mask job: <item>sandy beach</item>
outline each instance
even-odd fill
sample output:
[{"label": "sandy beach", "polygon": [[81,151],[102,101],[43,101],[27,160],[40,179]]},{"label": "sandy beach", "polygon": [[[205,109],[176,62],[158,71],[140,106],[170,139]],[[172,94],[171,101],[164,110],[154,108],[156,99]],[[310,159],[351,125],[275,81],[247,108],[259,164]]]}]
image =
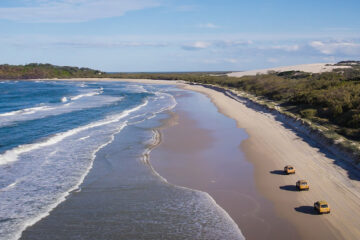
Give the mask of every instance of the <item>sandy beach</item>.
[{"label": "sandy beach", "polygon": [[[236,121],[237,127],[245,130],[248,136],[242,143],[240,147],[248,164],[232,162],[237,168],[226,167],[225,161],[231,161],[231,155],[223,154],[224,166],[217,163],[197,162],[202,166],[207,163],[210,168],[206,169],[195,167],[189,168],[184,166],[197,166],[190,162],[178,162],[175,157],[167,162],[159,162],[160,155],[169,150],[176,152],[172,145],[180,144],[179,149],[188,149],[195,152],[200,149],[205,149],[211,147],[212,139],[208,132],[190,127],[195,125],[190,115],[183,110],[178,110],[179,117],[172,123],[172,127],[163,130],[163,144],[168,150],[164,150],[161,145],[153,151],[151,158],[156,170],[171,183],[208,192],[228,213],[240,227],[246,237],[250,239],[257,239],[265,232],[269,238],[274,237],[288,239],[289,234],[294,239],[358,239],[360,235],[360,202],[360,178],[359,173],[346,163],[340,160],[306,136],[299,135],[295,131],[276,119],[272,114],[254,108],[245,101],[237,101],[228,97],[224,93],[197,85],[188,85],[181,82],[145,80],[124,80],[106,79],[110,81],[124,81],[157,84],[176,84],[180,87],[204,94],[209,97],[216,106],[219,112]],[[242,182],[241,176],[236,176],[236,169],[241,172],[243,168],[247,170],[254,182],[254,189],[247,183],[248,189],[242,188],[239,196],[230,192],[239,189],[239,185],[224,180],[228,179]],[[318,216],[313,209],[313,203],[319,200],[325,200],[329,202],[332,210],[331,214]],[[200,145],[190,145],[185,141],[174,142],[175,138],[170,136],[180,136],[179,132],[192,134],[192,138],[197,139]],[[296,192],[294,185],[298,179],[307,179],[310,183],[310,192]],[[220,170],[223,170],[224,182],[215,188],[207,181]],[[294,165],[297,170],[296,175],[284,176],[281,171],[286,164]],[[264,223],[268,223],[266,231],[258,232],[259,217]],[[245,211],[253,208],[250,202],[257,202],[262,206],[255,211]],[[241,195],[247,196],[257,196],[251,201],[247,201]],[[180,160],[183,151],[178,151]],[[90,81],[100,81],[104,79],[93,79]],[[220,196],[227,196],[224,200]],[[173,144],[169,139],[173,139]]]},{"label": "sandy beach", "polygon": [[[188,86],[184,88],[204,93],[210,97],[221,113],[237,121],[238,127],[244,128],[249,135],[248,139],[244,141],[241,147],[249,161],[254,164],[254,170],[256,186],[264,196],[275,204],[276,211],[279,215],[295,225],[303,239],[358,239],[360,235],[360,216],[354,213],[360,212],[360,178],[358,172],[346,163],[341,161],[305,136],[300,136],[281,122],[277,121],[273,115],[247,107],[246,102],[239,102],[227,97],[223,93],[200,86]],[[322,199],[328,200],[333,212],[329,215],[318,216],[313,210],[313,203]],[[310,183],[310,192],[297,192],[294,186],[297,179],[307,179]],[[282,176],[281,171],[286,164],[293,164],[297,170],[296,175],[288,176]]]}]

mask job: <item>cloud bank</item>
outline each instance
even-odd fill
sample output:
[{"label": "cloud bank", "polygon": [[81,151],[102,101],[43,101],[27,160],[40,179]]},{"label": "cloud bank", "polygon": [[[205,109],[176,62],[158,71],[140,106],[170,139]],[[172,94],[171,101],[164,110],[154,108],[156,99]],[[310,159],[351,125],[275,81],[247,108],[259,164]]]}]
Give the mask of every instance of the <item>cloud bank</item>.
[{"label": "cloud bank", "polygon": [[317,51],[318,51],[323,54],[328,55],[339,55],[355,56],[360,54],[360,44],[359,42],[351,41],[311,41],[309,45]]},{"label": "cloud bank", "polygon": [[186,44],[185,44],[181,47],[185,50],[197,50],[209,48],[212,44],[209,42],[201,41],[197,41],[192,43]]},{"label": "cloud bank", "polygon": [[116,17],[124,15],[126,12],[159,6],[161,4],[156,0],[81,0],[36,0],[32,4],[16,7],[0,8],[0,19],[22,22],[58,22],[62,23],[79,22],[84,22],[98,19]]}]

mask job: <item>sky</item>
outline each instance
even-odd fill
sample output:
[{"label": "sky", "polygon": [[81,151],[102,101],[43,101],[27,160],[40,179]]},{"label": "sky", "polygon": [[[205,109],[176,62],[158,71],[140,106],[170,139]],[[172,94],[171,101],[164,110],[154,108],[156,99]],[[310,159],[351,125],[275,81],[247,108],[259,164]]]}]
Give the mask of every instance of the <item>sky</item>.
[{"label": "sky", "polygon": [[304,0],[300,1],[278,0],[220,0],[63,0],[0,0],[0,64],[49,63],[59,65],[86,67],[112,72],[158,72],[181,71],[230,71],[258,69],[289,65],[325,62],[329,63],[344,60],[360,60],[360,23],[359,18],[360,0]]}]

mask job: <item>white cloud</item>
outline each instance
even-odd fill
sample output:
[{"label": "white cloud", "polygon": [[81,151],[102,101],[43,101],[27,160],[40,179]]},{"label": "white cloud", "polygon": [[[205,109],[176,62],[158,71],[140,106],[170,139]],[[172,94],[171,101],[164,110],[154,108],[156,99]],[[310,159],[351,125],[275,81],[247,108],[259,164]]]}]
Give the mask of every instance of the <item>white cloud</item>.
[{"label": "white cloud", "polygon": [[182,48],[186,50],[193,50],[206,49],[211,47],[215,51],[216,47],[219,51],[222,48],[227,48],[231,49],[237,47],[246,47],[252,44],[253,44],[253,42],[249,40],[245,41],[246,40],[216,40],[212,41],[196,41],[191,43],[185,44],[182,45]]},{"label": "white cloud", "polygon": [[168,46],[168,43],[164,42],[152,42],[130,41],[124,41],[113,39],[100,39],[98,40],[70,40],[54,41],[51,45],[64,46],[76,47],[91,48],[110,48],[129,47],[164,47]]},{"label": "white cloud", "polygon": [[216,29],[221,27],[212,23],[207,23],[205,24],[199,24],[198,27],[203,28]]},{"label": "white cloud", "polygon": [[240,62],[238,61],[240,60],[233,58],[206,58],[208,59],[203,59],[202,62],[208,64],[222,64],[224,63],[228,65],[232,65]]},{"label": "white cloud", "polygon": [[237,59],[231,58],[228,58],[224,59],[224,62],[229,63],[236,63],[239,61]]},{"label": "white cloud", "polygon": [[205,49],[211,46],[212,44],[209,42],[199,41],[198,41],[188,44],[183,45],[182,48],[186,50],[194,50]]},{"label": "white cloud", "polygon": [[288,52],[292,52],[297,51],[300,49],[300,46],[296,44],[292,45],[277,45],[270,47],[273,49],[283,50]]},{"label": "white cloud", "polygon": [[295,52],[299,50],[300,50],[300,46],[297,44],[293,44],[295,45],[272,45],[260,46],[256,47],[260,50],[277,50],[289,52]]},{"label": "white cloud", "polygon": [[250,40],[225,40],[223,41],[217,41],[216,45],[220,47],[230,47],[247,46],[252,44],[254,43]]},{"label": "white cloud", "polygon": [[360,54],[360,43],[348,41],[342,42],[339,41],[335,42],[311,41],[309,44],[311,47],[320,52],[323,54],[328,55],[340,54],[347,55],[356,55]]},{"label": "white cloud", "polygon": [[10,36],[0,36],[0,44],[26,48],[45,48],[58,47],[81,48],[113,48],[146,47],[150,48],[155,47],[166,47],[170,45],[167,41],[147,40],[137,40],[130,37],[114,35],[110,36],[60,36],[32,35]]},{"label": "white cloud", "polygon": [[38,0],[30,4],[25,5],[27,6],[17,7],[0,8],[0,19],[4,19],[13,21],[28,22],[83,22],[98,19],[122,16],[127,12],[152,7],[159,6],[158,0],[79,0]]}]

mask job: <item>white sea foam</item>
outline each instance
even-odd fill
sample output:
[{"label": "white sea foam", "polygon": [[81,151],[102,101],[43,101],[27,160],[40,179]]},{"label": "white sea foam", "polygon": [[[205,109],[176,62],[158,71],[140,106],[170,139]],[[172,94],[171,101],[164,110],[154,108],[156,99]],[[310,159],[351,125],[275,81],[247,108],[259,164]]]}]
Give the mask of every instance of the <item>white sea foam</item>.
[{"label": "white sea foam", "polygon": [[103,88],[99,88],[101,89],[98,89],[95,91],[90,92],[82,94],[80,94],[76,96],[74,96],[70,98],[72,101],[77,100],[84,97],[89,97],[99,95],[103,93]]},{"label": "white sea foam", "polygon": [[40,106],[36,107],[27,108],[19,110],[4,113],[0,114],[0,117],[3,117],[17,115],[24,114],[22,115],[32,114],[39,111],[41,111],[50,110],[54,108],[52,108],[48,106]]},{"label": "white sea foam", "polygon": [[131,124],[137,124],[144,121],[154,118],[158,114],[165,111],[173,109],[177,104],[177,103],[174,97],[170,94],[162,92],[155,92],[156,97],[153,100],[151,105],[147,111],[143,113],[140,112],[138,115],[131,118],[132,122]]},{"label": "white sea foam", "polygon": [[19,155],[40,148],[55,144],[59,142],[68,137],[85,130],[103,125],[104,125],[119,121],[121,119],[127,116],[131,113],[140,109],[148,104],[147,99],[144,103],[138,106],[131,109],[127,110],[120,114],[107,117],[106,119],[73,129],[66,132],[60,133],[53,136],[44,141],[36,143],[30,144],[21,145],[15,148],[8,150],[4,153],[0,155],[0,165],[8,164],[17,161]]},{"label": "white sea foam", "polygon": [[83,88],[88,86],[84,83],[80,83],[78,86]]},{"label": "white sea foam", "polygon": [[[3,215],[0,220],[6,221],[0,224],[4,228],[0,230],[0,239],[5,239],[14,240],[20,238],[22,231],[48,215],[50,211],[67,198],[70,192],[77,190],[92,167],[97,152],[102,148],[114,140],[114,135],[120,132],[127,124],[126,117],[138,111],[147,105],[149,101],[145,101],[141,104],[118,114],[111,115],[100,121],[95,122],[61,133],[55,135],[41,142],[19,146],[19,147],[9,150],[0,156],[1,166],[7,163],[15,169],[20,168],[20,172],[15,173],[16,181],[9,184],[0,190],[0,215]],[[16,197],[16,201],[8,201]],[[9,211],[12,207],[15,211]]]},{"label": "white sea foam", "polygon": [[[0,114],[0,125],[1,127],[2,118],[10,116],[19,115],[27,115],[36,113],[46,111],[52,110],[56,108],[60,108],[64,106],[65,105],[54,105],[56,104],[51,105],[39,104],[39,106],[22,109],[8,112]],[[103,88],[101,88],[94,91],[89,92],[77,95],[77,96],[70,97],[70,100],[74,101],[77,100],[81,98],[94,96],[99,95],[103,92]],[[68,101],[69,99],[65,96],[61,98],[61,102],[64,103]]]},{"label": "white sea foam", "polygon": [[88,136],[84,137],[78,139],[81,141],[82,141],[90,137],[91,136]]},{"label": "white sea foam", "polygon": [[93,163],[96,157],[96,153],[101,149],[112,142],[113,142],[114,138],[114,135],[118,133],[126,126],[126,122],[118,127],[118,131],[114,132],[109,141],[101,145],[96,149],[92,152],[91,163],[74,186],[67,191],[62,194],[61,195],[57,200],[57,201],[47,206],[46,209],[35,217],[30,219],[23,223],[22,227],[21,227],[20,231],[16,232],[13,237],[14,240],[21,238],[22,232],[27,228],[33,225],[37,222],[49,215],[52,210],[61,203],[66,200],[66,198],[70,193],[74,191],[79,192],[81,191],[80,186],[83,182],[85,178],[93,167]]},{"label": "white sea foam", "polygon": [[99,92],[95,93],[93,92],[88,94],[86,99],[81,99],[86,96],[79,97],[76,101],[66,102],[64,98],[61,104],[55,104],[35,107],[14,111],[0,114],[0,127],[10,125],[16,122],[26,121],[43,118],[45,117],[58,115],[75,111],[86,109],[99,107],[111,104],[115,102],[121,101],[124,97],[98,96]]},{"label": "white sea foam", "polygon": [[145,93],[149,91],[145,89],[143,85],[133,84],[128,84],[130,85],[126,85],[126,90],[129,91],[136,93]]},{"label": "white sea foam", "polygon": [[19,182],[17,181],[14,182],[0,189],[0,193],[2,191],[6,191],[14,187],[15,187],[15,185]]}]

